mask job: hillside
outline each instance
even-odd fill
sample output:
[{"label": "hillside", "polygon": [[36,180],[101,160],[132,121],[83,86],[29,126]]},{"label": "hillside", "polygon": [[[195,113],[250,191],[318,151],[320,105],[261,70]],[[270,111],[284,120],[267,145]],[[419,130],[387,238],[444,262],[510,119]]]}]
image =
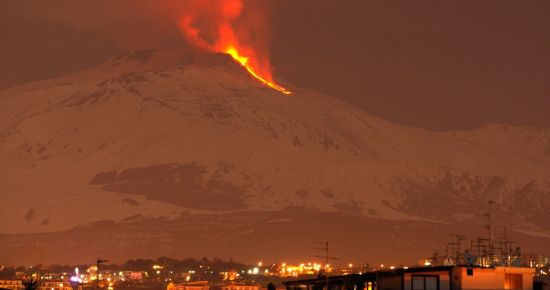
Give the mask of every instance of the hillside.
[{"label": "hillside", "polygon": [[[341,255],[366,260],[377,255],[371,252],[355,253],[363,245],[376,246],[394,234],[393,242],[383,245],[396,253],[387,259],[410,261],[429,254],[434,245],[411,235],[421,228],[432,241],[445,242],[453,230],[480,235],[481,216],[489,199],[497,201],[500,222],[507,225],[523,242],[538,251],[546,251],[550,228],[546,221],[550,216],[550,161],[547,150],[549,133],[525,128],[491,128],[468,132],[439,133],[394,124],[373,116],[338,99],[290,86],[293,95],[283,95],[256,82],[227,55],[205,53],[189,49],[176,51],[140,51],[121,54],[96,67],[57,79],[25,85],[0,92],[0,168],[1,204],[8,205],[0,214],[0,260],[13,261],[22,256],[29,260],[80,261],[110,253],[111,259],[125,259],[140,254],[149,255],[194,253],[198,256],[224,255],[226,249],[232,249],[231,256],[255,259],[245,245],[269,239],[290,245],[270,252],[273,257],[308,259],[311,255],[290,246],[297,240],[307,251],[309,242],[328,238],[341,246]],[[346,235],[353,236],[352,247],[346,246]],[[84,246],[90,251],[76,255],[75,250]]]}]

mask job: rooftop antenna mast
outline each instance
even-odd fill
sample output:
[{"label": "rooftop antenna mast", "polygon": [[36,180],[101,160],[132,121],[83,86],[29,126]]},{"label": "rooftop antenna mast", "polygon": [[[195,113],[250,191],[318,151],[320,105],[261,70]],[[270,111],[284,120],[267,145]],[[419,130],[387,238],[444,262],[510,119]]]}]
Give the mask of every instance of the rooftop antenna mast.
[{"label": "rooftop antenna mast", "polygon": [[99,278],[100,272],[99,274],[100,266],[103,263],[109,262],[107,260],[103,260],[99,258],[98,258],[96,262],[97,269],[96,274],[96,288],[94,289],[98,290],[99,288]]},{"label": "rooftop antenna mast", "polygon": [[513,250],[513,246],[515,242],[510,240],[508,234],[507,226],[505,225],[503,229],[503,235],[501,245],[501,253],[502,257],[506,264],[506,266],[511,266]]},{"label": "rooftop antenna mast", "polygon": [[[455,255],[455,264],[459,265],[460,263],[460,259],[462,255],[461,249],[461,245],[462,241],[466,239],[466,237],[462,235],[456,234],[451,234],[457,239],[455,240],[457,241],[449,243],[453,246],[453,249],[455,250],[453,254]],[[456,250],[454,247],[454,246],[456,246]]]},{"label": "rooftop antenna mast", "polygon": [[513,246],[516,243],[510,239],[508,231],[508,230],[511,225],[511,219],[510,208],[506,213],[505,217],[505,221],[503,227],[503,233],[501,246],[502,250],[501,251],[501,255],[503,260],[507,266],[511,266],[512,264]]},{"label": "rooftop antenna mast", "polygon": [[453,264],[456,265],[457,263],[457,261],[455,255],[457,251],[456,250],[457,243],[452,241],[450,242],[448,242],[447,245],[446,249],[449,249],[450,247],[450,252],[449,250],[445,251],[447,252],[447,265]]},{"label": "rooftop antenna mast", "polygon": [[494,227],[495,221],[494,210],[494,206],[496,202],[492,200],[488,200],[488,213],[484,214],[487,218],[488,219],[488,223],[485,227],[488,231],[488,249],[487,254],[489,257],[488,261],[491,266],[493,265],[495,259],[494,246]]},{"label": "rooftop antenna mast", "polygon": [[486,238],[478,237],[477,242],[477,255],[479,259],[479,265],[484,266],[488,266],[488,252],[487,245],[488,239]]},{"label": "rooftop antenna mast", "polygon": [[[438,265],[442,263],[440,263],[439,258],[442,257],[443,253],[443,251],[439,250],[434,250],[432,257],[430,257],[431,261],[431,265],[434,266],[438,266]],[[443,259],[444,261],[446,257],[443,257]]]},{"label": "rooftop antenna mast", "polygon": [[328,269],[329,261],[332,260],[336,260],[339,258],[335,257],[331,257],[329,254],[329,241],[324,241],[326,242],[315,242],[315,244],[320,245],[312,248],[319,250],[323,250],[324,254],[323,256],[313,256],[317,258],[321,258],[325,259],[325,284],[326,290],[329,290],[328,273]]}]

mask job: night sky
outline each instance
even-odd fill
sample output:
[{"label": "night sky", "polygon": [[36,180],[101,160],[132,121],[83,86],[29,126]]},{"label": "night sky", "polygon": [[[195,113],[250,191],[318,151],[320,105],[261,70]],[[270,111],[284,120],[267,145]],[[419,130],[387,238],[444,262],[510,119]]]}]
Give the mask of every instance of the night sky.
[{"label": "night sky", "polygon": [[[277,0],[270,3],[272,30],[272,59],[276,78],[293,85],[308,88],[341,98],[362,108],[370,113],[398,123],[436,130],[468,129],[492,122],[550,127],[550,30],[550,1],[362,1]],[[97,0],[88,2],[59,0],[11,1],[1,0],[0,5],[0,89],[24,83],[59,76],[94,65],[122,51],[146,48],[172,48],[185,45],[176,24],[177,16],[172,6],[176,0]]]}]

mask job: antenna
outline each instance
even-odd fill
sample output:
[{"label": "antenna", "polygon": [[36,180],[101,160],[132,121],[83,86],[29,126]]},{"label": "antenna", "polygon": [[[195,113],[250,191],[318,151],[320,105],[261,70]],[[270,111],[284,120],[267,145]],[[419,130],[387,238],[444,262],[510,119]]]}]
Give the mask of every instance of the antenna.
[{"label": "antenna", "polygon": [[329,241],[324,241],[326,242],[315,242],[315,244],[321,245],[318,247],[313,247],[313,249],[321,250],[324,251],[325,255],[323,256],[313,256],[317,258],[321,258],[325,259],[325,282],[326,290],[330,289],[329,288],[328,275],[328,270],[329,260],[336,260],[339,258],[329,256]]},{"label": "antenna", "polygon": [[462,235],[456,234],[451,234],[452,237],[453,235],[456,239],[456,241],[454,242],[448,243],[451,244],[453,248],[456,246],[456,248],[454,252],[453,253],[455,256],[455,262],[456,264],[460,264],[460,259],[462,255],[461,248],[461,242],[466,239],[466,237]]},{"label": "antenna", "polygon": [[488,231],[488,249],[487,253],[489,260],[489,265],[493,265],[495,259],[494,246],[494,225],[495,221],[494,210],[494,206],[496,202],[492,200],[488,200],[488,213],[484,214],[487,218],[488,219],[488,223],[485,227]]},{"label": "antenna", "polygon": [[479,258],[479,260],[478,264],[484,266],[488,266],[488,260],[487,262],[488,253],[487,244],[489,240],[489,239],[478,237],[477,240],[476,253]]},{"label": "antenna", "polygon": [[457,264],[460,264],[460,257],[465,255],[462,254],[462,246],[461,248],[462,241],[466,240],[466,237],[462,235],[456,234],[452,235],[456,238],[456,258]]},{"label": "antenna", "polygon": [[503,230],[503,234],[501,244],[501,255],[504,262],[505,260],[506,266],[511,266],[512,260],[513,250],[513,246],[516,242],[509,240],[507,225],[504,225]]},{"label": "antenna", "polygon": [[103,263],[109,262],[107,260],[103,260],[99,258],[98,258],[96,262],[97,262],[96,281],[96,290],[100,289],[99,288],[99,277],[100,273],[99,275],[100,265]]},{"label": "antenna", "polygon": [[456,249],[458,244],[455,242],[448,242],[448,247],[450,247],[450,254],[447,254],[446,264],[449,265],[459,264],[458,263],[458,262],[455,255],[457,253]]},{"label": "antenna", "polygon": [[440,264],[439,262],[439,258],[441,257],[443,261],[447,258],[445,257],[443,257],[443,251],[439,250],[434,250],[432,257],[430,257],[432,266],[436,266]]}]

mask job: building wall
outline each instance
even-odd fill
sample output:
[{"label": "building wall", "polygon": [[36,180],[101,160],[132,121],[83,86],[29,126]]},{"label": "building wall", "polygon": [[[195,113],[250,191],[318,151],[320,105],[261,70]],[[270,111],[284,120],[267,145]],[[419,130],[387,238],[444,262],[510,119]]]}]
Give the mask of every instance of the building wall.
[{"label": "building wall", "polygon": [[522,290],[533,290],[533,279],[534,269],[528,268],[501,267],[493,268],[472,268],[473,274],[472,276],[467,275],[467,267],[458,267],[453,270],[453,278],[456,282],[457,288],[455,289],[469,290],[490,289],[494,290],[505,289],[505,274],[517,274],[522,275]]},{"label": "building wall", "polygon": [[499,273],[504,273],[501,275],[508,274],[521,274],[522,276],[523,286],[522,290],[533,290],[533,279],[535,271],[535,269],[531,268],[524,268],[504,267],[497,267],[496,270]]},{"label": "building wall", "polygon": [[473,275],[469,276],[467,274],[467,268],[461,267],[453,269],[453,274],[454,278],[458,280],[459,289],[469,290],[478,289],[504,289],[504,275],[497,275],[495,269],[487,268],[472,268]]},{"label": "building wall", "polygon": [[378,284],[379,290],[402,290],[402,276],[400,275],[394,275],[390,276],[380,276],[379,279]]},{"label": "building wall", "polygon": [[415,275],[421,275],[438,276],[439,280],[439,290],[451,290],[450,287],[451,282],[449,272],[447,271],[436,271],[432,272],[410,273],[406,273],[405,272],[403,281],[404,283],[404,290],[411,290],[412,288],[412,276]]}]

